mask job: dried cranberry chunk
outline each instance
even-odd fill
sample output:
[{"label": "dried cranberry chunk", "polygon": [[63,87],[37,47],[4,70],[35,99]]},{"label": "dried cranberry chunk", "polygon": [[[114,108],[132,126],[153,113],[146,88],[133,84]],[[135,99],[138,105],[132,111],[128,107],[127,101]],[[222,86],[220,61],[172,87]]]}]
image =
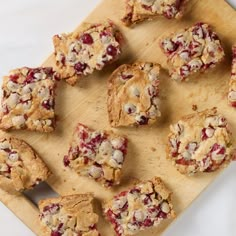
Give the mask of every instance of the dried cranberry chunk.
[{"label": "dried cranberry chunk", "polygon": [[61,236],[62,234],[60,232],[56,231],[52,231],[51,234],[51,236]]},{"label": "dried cranberry chunk", "polygon": [[76,70],[77,74],[82,74],[87,67],[87,64],[85,63],[77,62],[79,63],[75,64],[74,69]]},{"label": "dried cranberry chunk", "polygon": [[17,81],[19,77],[19,75],[15,74],[13,75],[11,75],[9,76],[11,81],[16,82],[17,82]]},{"label": "dried cranberry chunk", "polygon": [[68,156],[64,156],[63,162],[65,167],[69,166],[70,162],[69,157]]},{"label": "dried cranberry chunk", "polygon": [[90,34],[86,33],[81,36],[81,40],[84,44],[88,44],[89,45],[93,44],[94,41],[93,40],[92,36]]},{"label": "dried cranberry chunk", "polygon": [[109,56],[115,57],[117,54],[117,48],[112,45],[109,45],[106,50],[108,55],[111,55]]},{"label": "dried cranberry chunk", "polygon": [[42,102],[42,106],[46,109],[49,110],[53,107],[53,103],[49,100],[45,100]]}]

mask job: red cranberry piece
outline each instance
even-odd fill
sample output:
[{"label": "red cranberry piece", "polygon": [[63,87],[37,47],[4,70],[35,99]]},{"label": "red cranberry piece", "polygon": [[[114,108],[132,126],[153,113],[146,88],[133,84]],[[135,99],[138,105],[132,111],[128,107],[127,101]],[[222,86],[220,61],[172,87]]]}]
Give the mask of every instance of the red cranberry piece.
[{"label": "red cranberry piece", "polygon": [[59,210],[60,208],[59,204],[52,204],[47,206],[46,205],[43,209],[43,212],[47,212],[47,211],[51,212],[55,212]]},{"label": "red cranberry piece", "polygon": [[62,234],[61,233],[57,231],[53,231],[52,233],[51,231],[51,236],[61,236]]},{"label": "red cranberry piece", "polygon": [[147,227],[151,227],[154,223],[151,219],[146,218],[143,223],[143,226]]},{"label": "red cranberry piece", "polygon": [[63,162],[65,167],[69,166],[70,162],[69,157],[68,156],[64,156]]},{"label": "red cranberry piece", "polygon": [[16,82],[17,82],[17,81],[19,77],[19,75],[15,74],[13,75],[11,75],[9,76],[11,81]]},{"label": "red cranberry piece", "polygon": [[167,218],[167,214],[161,211],[158,213],[158,218]]},{"label": "red cranberry piece", "polygon": [[117,195],[117,198],[124,196],[126,196],[128,192],[126,191],[124,191],[120,193]]},{"label": "red cranberry piece", "polygon": [[180,158],[182,159],[179,159],[175,161],[177,163],[175,164],[184,165],[190,165],[194,164],[195,160],[187,160],[184,158]]},{"label": "red cranberry piece", "polygon": [[132,78],[134,76],[132,75],[127,75],[121,74],[122,79],[124,80],[128,80]]},{"label": "red cranberry piece", "polygon": [[34,79],[34,74],[35,74],[34,70],[30,70],[27,75],[25,83],[26,82],[27,83],[31,83]]},{"label": "red cranberry piece", "polygon": [[231,105],[231,106],[236,108],[236,102],[232,102]]},{"label": "red cranberry piece", "polygon": [[52,67],[47,67],[43,68],[44,73],[48,75],[48,76],[52,76],[54,72]]},{"label": "red cranberry piece", "polygon": [[87,64],[85,63],[77,62],[79,63],[75,64],[74,69],[76,70],[77,74],[83,74],[84,70],[87,68]]},{"label": "red cranberry piece", "polygon": [[81,38],[81,39],[84,44],[88,44],[89,45],[93,44],[94,41],[93,40],[92,36],[90,34],[86,33],[82,35]]},{"label": "red cranberry piece", "polygon": [[111,55],[109,56],[115,57],[117,54],[117,48],[112,45],[109,45],[106,50],[108,55]]},{"label": "red cranberry piece", "polygon": [[50,110],[53,106],[52,102],[49,100],[44,100],[42,103],[42,105],[45,109]]},{"label": "red cranberry piece", "polygon": [[84,164],[87,165],[88,164],[90,159],[88,157],[84,157]]}]

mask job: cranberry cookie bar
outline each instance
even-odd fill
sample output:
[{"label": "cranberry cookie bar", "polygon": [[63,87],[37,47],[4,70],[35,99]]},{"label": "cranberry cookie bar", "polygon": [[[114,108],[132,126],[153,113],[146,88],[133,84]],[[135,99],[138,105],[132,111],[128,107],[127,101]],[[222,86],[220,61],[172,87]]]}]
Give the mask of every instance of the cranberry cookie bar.
[{"label": "cranberry cookie bar", "polygon": [[117,236],[125,236],[132,235],[148,228],[156,226],[165,219],[169,219],[174,217],[175,215],[171,201],[171,193],[165,186],[161,179],[156,176],[153,180],[142,182],[138,184],[132,188],[117,195],[111,200],[107,202],[104,206],[104,211],[105,215],[108,220],[112,225],[115,231]]},{"label": "cranberry cookie bar", "polygon": [[108,110],[109,120],[112,127],[122,126],[137,125],[142,125],[151,124],[155,122],[157,118],[161,115],[159,108],[159,79],[160,65],[153,63],[144,63],[138,62],[131,65],[126,64],[121,66],[113,72],[109,79],[108,84],[108,104],[107,102]]},{"label": "cranberry cookie bar", "polygon": [[80,29],[80,30],[73,33],[67,34],[55,35],[53,39],[54,46],[55,50],[55,54],[56,64],[61,75],[69,84],[74,85],[78,79],[84,76],[91,74],[96,70],[102,70],[105,65],[114,61],[117,60],[121,52],[122,42],[123,41],[121,33],[117,29],[115,25],[110,21],[98,24],[84,24]]},{"label": "cranberry cookie bar", "polygon": [[210,26],[204,23],[198,23],[193,26],[181,32],[173,34],[161,40],[160,45],[163,51],[168,58],[169,70],[172,79],[180,81],[187,80],[187,78],[197,72],[204,72],[211,68],[215,67],[217,64],[223,60],[225,54],[220,40],[215,32],[213,32]]},{"label": "cranberry cookie bar", "polygon": [[4,130],[15,129],[25,129],[43,132],[50,132],[54,130],[55,124],[54,102],[55,98],[55,94],[56,80],[59,78],[52,68],[31,68],[23,67],[23,68],[12,70],[9,75],[4,77],[2,88],[3,90],[2,109],[0,120],[0,128]]},{"label": "cranberry cookie bar", "polygon": [[90,129],[82,124],[78,124],[73,136],[68,155],[64,157],[64,165],[68,166],[76,171],[80,175],[87,176],[92,178],[98,182],[102,183],[105,187],[109,187],[120,183],[121,174],[121,170],[124,162],[127,151],[127,139],[114,133],[110,131],[97,131]]},{"label": "cranberry cookie bar", "polygon": [[169,127],[171,131],[168,137],[167,155],[172,162],[181,173],[190,175],[199,172],[211,172],[217,170],[223,165],[228,164],[232,158],[232,138],[228,127],[227,120],[221,115],[217,114],[216,108],[192,114],[184,117],[177,123]]},{"label": "cranberry cookie bar", "polygon": [[98,221],[98,215],[93,212],[93,208],[92,204],[93,196],[92,194],[78,194],[76,195],[72,195],[42,200],[39,202],[40,218],[43,234],[41,235],[48,236],[98,236],[100,235],[96,228],[96,224]]},{"label": "cranberry cookie bar", "polygon": [[164,16],[169,19],[176,18],[180,18],[183,14],[183,12],[185,4],[188,0],[126,0],[126,11],[125,15],[122,20],[127,26],[146,20],[149,20],[155,18],[159,16]]},{"label": "cranberry cookie bar", "polygon": [[11,192],[15,190],[17,191],[21,191],[33,188],[36,185],[42,181],[45,181],[49,176],[51,172],[50,172],[45,164],[28,144],[22,140],[12,137],[1,137],[0,140],[0,187],[6,191]]},{"label": "cranberry cookie bar", "polygon": [[234,45],[232,49],[233,55],[232,67],[231,78],[229,86],[230,86],[228,96],[229,103],[234,107],[236,107],[236,45]]}]

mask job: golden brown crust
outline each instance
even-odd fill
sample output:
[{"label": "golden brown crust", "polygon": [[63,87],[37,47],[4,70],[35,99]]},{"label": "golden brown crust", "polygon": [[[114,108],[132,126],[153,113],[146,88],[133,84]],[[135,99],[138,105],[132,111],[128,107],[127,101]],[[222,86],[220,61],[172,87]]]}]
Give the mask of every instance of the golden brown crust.
[{"label": "golden brown crust", "polygon": [[232,159],[232,137],[226,120],[223,116],[218,114],[216,108],[212,108],[185,116],[175,124],[170,127],[171,131],[168,137],[167,154],[167,158],[172,160],[173,166],[174,164],[180,173],[190,175],[199,172],[209,172],[217,170],[222,166],[226,166]]},{"label": "golden brown crust", "polygon": [[42,232],[46,235],[51,235],[51,232],[59,232],[63,235],[75,235],[72,233],[80,233],[84,236],[98,236],[99,234],[96,228],[96,224],[98,221],[98,215],[93,212],[93,207],[92,203],[93,199],[93,194],[88,193],[86,194],[77,194],[55,198],[46,199],[39,202],[40,217],[41,223]]},{"label": "golden brown crust", "polygon": [[35,152],[27,143],[22,140],[18,139],[14,137],[7,137],[5,136],[0,138],[0,187],[6,191],[11,193],[15,191],[21,191],[32,188],[39,183],[46,180],[51,174],[51,173],[45,164]]},{"label": "golden brown crust", "polygon": [[137,125],[142,125],[151,124],[155,123],[157,119],[160,115],[159,104],[159,81],[160,65],[156,63],[146,62],[137,62],[130,65],[126,64],[122,65],[113,72],[108,81],[108,94],[107,107],[108,111],[109,121],[112,127],[124,126]]}]

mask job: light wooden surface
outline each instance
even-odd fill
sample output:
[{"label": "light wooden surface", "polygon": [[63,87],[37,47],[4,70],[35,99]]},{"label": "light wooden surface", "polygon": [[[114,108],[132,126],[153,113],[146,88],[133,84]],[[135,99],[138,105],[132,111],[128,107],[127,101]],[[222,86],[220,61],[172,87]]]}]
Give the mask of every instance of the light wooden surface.
[{"label": "light wooden surface", "polygon": [[[184,18],[180,21],[161,19],[141,24],[131,29],[122,26],[119,21],[122,15],[123,1],[104,0],[85,21],[90,22],[95,22],[109,18],[119,25],[127,40],[127,44],[122,57],[118,62],[97,73],[82,80],[74,88],[61,81],[57,91],[56,110],[59,117],[57,129],[54,133],[45,134],[22,131],[11,132],[18,137],[22,138],[34,147],[48,165],[54,174],[48,182],[55,191],[62,195],[74,193],[94,192],[97,200],[96,210],[100,215],[99,229],[103,236],[110,236],[114,233],[102,216],[100,202],[111,197],[117,192],[132,184],[137,179],[149,179],[155,176],[160,176],[174,193],[173,198],[175,209],[178,215],[209,185],[219,173],[204,174],[192,177],[186,177],[178,173],[169,161],[165,160],[165,146],[170,124],[176,121],[183,115],[192,112],[192,105],[197,103],[199,110],[216,106],[228,119],[233,128],[234,135],[236,132],[236,111],[227,106],[226,97],[230,72],[230,51],[231,45],[236,39],[236,13],[229,5],[222,0],[218,1],[212,0],[205,1],[191,0]],[[109,129],[106,107],[106,82],[109,75],[119,64],[133,62],[137,60],[158,62],[166,68],[166,60],[158,45],[159,38],[166,34],[190,26],[198,21],[203,21],[212,25],[222,40],[227,54],[226,60],[213,71],[203,75],[199,75],[199,79],[185,83],[179,84],[169,79],[165,73],[162,77],[161,86],[162,116],[157,124],[151,127],[129,128],[114,129],[119,133],[128,135],[129,141],[129,152],[125,163],[121,186],[111,190],[106,190],[92,180],[81,177],[63,166],[62,160],[68,149],[73,130],[78,122],[84,123],[92,128],[103,129]],[[35,234],[40,235],[38,223],[38,210],[23,195],[12,196],[0,190],[0,200],[14,212],[24,223],[30,227]],[[157,228],[138,235],[160,235],[171,222],[167,221]],[[53,65],[52,56],[43,64],[48,66]]]}]

